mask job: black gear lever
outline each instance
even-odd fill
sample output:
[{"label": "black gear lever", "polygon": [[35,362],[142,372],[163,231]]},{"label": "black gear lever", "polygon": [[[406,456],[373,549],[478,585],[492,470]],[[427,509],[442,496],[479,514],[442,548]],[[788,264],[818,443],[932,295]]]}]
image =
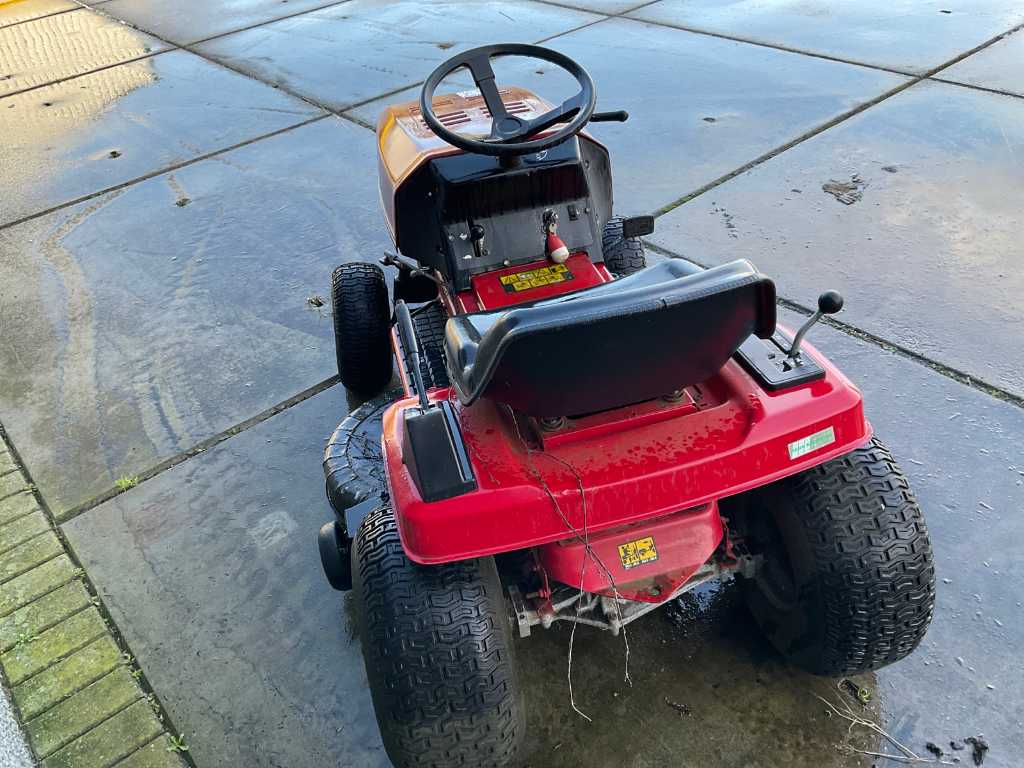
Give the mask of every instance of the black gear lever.
[{"label": "black gear lever", "polygon": [[818,309],[803,325],[798,331],[794,338],[787,357],[795,362],[799,356],[800,348],[803,339],[809,330],[825,315],[837,314],[842,308],[844,303],[842,295],[836,290],[828,290],[819,295],[818,302]]}]

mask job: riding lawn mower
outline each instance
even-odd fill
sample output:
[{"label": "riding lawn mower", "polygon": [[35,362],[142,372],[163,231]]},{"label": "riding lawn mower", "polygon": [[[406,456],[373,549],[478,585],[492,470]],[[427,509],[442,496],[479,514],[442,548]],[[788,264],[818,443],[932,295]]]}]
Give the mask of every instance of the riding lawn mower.
[{"label": "riding lawn mower", "polygon": [[[626,112],[596,112],[595,84],[579,64],[558,52],[533,45],[506,44],[470,49],[441,64],[426,80],[418,101],[386,107],[377,126],[381,202],[397,251],[378,264],[345,263],[333,273],[332,296],[340,382],[366,399],[387,390],[396,369],[402,392],[383,410],[378,456],[383,479],[378,493],[353,492],[350,418],[339,427],[324,453],[327,494],[337,515],[318,533],[323,568],[332,587],[353,592],[367,674],[384,747],[397,766],[511,766],[526,760],[524,702],[515,665],[532,632],[562,621],[619,634],[627,625],[710,580],[738,579],[750,612],[771,643],[793,663],[814,674],[844,677],[901,660],[919,644],[931,620],[935,592],[932,553],[922,513],[904,475],[865,417],[860,391],[804,337],[816,321],[843,308],[840,294],[826,290],[813,314],[795,334],[777,324],[775,284],[745,259],[705,269],[678,257],[647,265],[642,238],[653,231],[653,217],[614,217],[609,151],[585,130],[589,123],[627,119]],[[522,88],[497,86],[491,60],[506,55],[536,58],[570,73],[580,91],[558,107]],[[476,89],[436,96],[444,78],[468,68]]]}]

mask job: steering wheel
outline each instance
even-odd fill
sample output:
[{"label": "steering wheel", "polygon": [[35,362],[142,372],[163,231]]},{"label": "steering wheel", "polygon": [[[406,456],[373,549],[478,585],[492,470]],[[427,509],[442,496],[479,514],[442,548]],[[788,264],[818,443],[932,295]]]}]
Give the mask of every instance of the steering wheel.
[{"label": "steering wheel", "polygon": [[[557,51],[534,45],[511,43],[478,47],[459,54],[445,61],[434,70],[424,83],[420,98],[421,116],[439,138],[468,152],[494,156],[515,156],[538,152],[556,145],[579,132],[588,123],[596,104],[596,91],[591,77],[578,63]],[[574,77],[580,86],[580,91],[561,105],[536,118],[527,119],[508,113],[499,93],[490,59],[504,56],[518,56],[543,60],[560,67]],[[442,124],[433,111],[433,99],[436,88],[450,73],[463,67],[468,67],[492,117],[491,132],[485,140],[472,139],[451,130]],[[549,136],[533,140],[529,138],[569,118],[570,122]]]}]

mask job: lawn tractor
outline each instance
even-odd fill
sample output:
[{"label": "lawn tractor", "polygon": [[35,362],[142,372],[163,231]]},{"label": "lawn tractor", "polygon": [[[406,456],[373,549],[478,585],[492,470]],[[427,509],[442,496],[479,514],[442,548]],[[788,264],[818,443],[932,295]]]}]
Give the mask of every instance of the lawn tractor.
[{"label": "lawn tractor", "polygon": [[[834,676],[856,674],[898,661],[918,646],[931,620],[935,592],[932,553],[921,510],[901,471],[864,416],[861,392],[804,338],[815,322],[842,309],[843,298],[833,290],[820,294],[816,310],[795,334],[777,325],[775,284],[745,259],[705,269],[678,257],[647,264],[641,237],[653,231],[653,217],[614,217],[609,151],[585,130],[589,123],[627,120],[625,112],[596,112],[595,84],[579,64],[558,52],[533,45],[507,44],[470,49],[445,61],[426,80],[418,101],[386,107],[377,126],[381,202],[396,249],[378,264],[345,263],[333,273],[333,311],[340,380],[353,392],[370,399],[398,379],[401,391],[382,413],[380,444],[357,446],[378,455],[381,489],[353,502],[352,431],[343,423],[325,451],[326,490],[337,515],[318,533],[322,564],[332,587],[353,591],[369,685],[385,748],[395,766],[511,766],[526,759],[524,703],[515,665],[531,634],[558,621],[613,633],[711,579],[738,579],[754,619],[781,654],[811,673]],[[510,56],[529,57],[563,69],[578,82],[579,92],[557,107],[523,88],[498,86],[491,61]],[[436,96],[443,79],[468,68],[476,89]]]}]

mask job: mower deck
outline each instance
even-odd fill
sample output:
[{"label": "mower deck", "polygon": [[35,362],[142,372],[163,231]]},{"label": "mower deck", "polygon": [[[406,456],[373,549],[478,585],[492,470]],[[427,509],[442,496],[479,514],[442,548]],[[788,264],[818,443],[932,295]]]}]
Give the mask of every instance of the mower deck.
[{"label": "mower deck", "polygon": [[[779,392],[767,392],[733,359],[717,375],[666,400],[638,404],[590,417],[541,423],[486,399],[464,408],[447,387],[428,392],[431,402],[451,401],[477,482],[477,490],[436,503],[426,503],[421,497],[402,458],[401,426],[404,410],[417,407],[412,396],[395,403],[383,416],[383,444],[389,487],[403,545],[410,559],[422,564],[435,564],[540,546],[575,536],[574,530],[594,533],[695,508],[805,470],[865,445],[871,437],[858,390],[830,363],[808,346],[807,351],[826,369],[823,379]],[[614,559],[616,582],[638,578]],[[707,551],[693,562],[704,562],[719,542],[710,538],[699,545]]]}]

